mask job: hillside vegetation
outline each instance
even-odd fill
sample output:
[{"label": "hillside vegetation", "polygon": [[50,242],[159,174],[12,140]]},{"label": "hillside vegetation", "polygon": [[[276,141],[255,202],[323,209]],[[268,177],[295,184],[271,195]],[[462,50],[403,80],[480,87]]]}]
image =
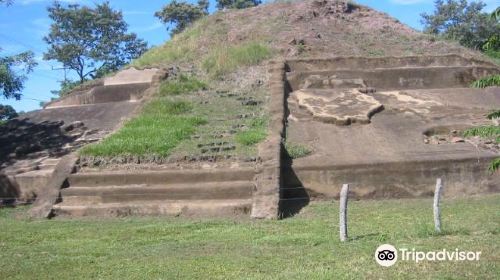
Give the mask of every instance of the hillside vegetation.
[{"label": "hillside vegetation", "polygon": [[[193,79],[188,84],[178,79],[167,81],[162,85],[152,105],[146,106],[142,114],[135,119],[125,124],[124,128],[99,144],[90,146],[82,151],[82,155],[112,157],[116,156],[165,157],[190,160],[224,158],[256,160],[256,145],[266,138],[267,120],[266,104],[269,98],[267,90],[268,79],[266,61],[273,59],[342,56],[384,56],[429,55],[456,53],[472,56],[481,55],[453,43],[438,40],[431,36],[422,34],[404,25],[387,15],[351,2],[328,0],[309,0],[292,2],[277,2],[246,9],[221,11],[202,18],[161,46],[153,48],[131,63],[131,67],[142,68],[155,66],[166,67],[177,67]],[[160,106],[159,102],[185,102],[190,109],[181,113],[161,112],[162,116],[152,122],[151,106]],[[307,147],[296,147],[290,144],[292,156],[299,157],[311,153]]]},{"label": "hillside vegetation", "polygon": [[424,54],[428,55],[458,53],[474,55],[477,54],[455,43],[436,40],[433,36],[425,35],[416,31],[385,14],[351,2],[328,0],[314,0],[310,1],[276,2],[241,10],[219,11],[212,15],[197,21],[183,32],[176,35],[164,45],[154,48],[133,62],[132,66],[141,67],[156,65],[167,65],[173,63],[184,63],[198,66],[215,76],[232,72],[239,66],[246,66],[257,64],[266,58],[291,57],[345,56],[394,56]]}]

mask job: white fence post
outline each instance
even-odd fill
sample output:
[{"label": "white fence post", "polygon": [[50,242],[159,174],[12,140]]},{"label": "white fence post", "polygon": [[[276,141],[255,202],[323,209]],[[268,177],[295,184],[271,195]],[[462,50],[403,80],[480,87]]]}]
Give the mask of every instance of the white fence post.
[{"label": "white fence post", "polygon": [[434,217],[435,231],[439,233],[441,232],[441,222],[440,203],[440,199],[443,186],[441,178],[436,179],[436,185],[434,195],[434,200],[433,207]]},{"label": "white fence post", "polygon": [[344,242],[348,239],[347,232],[347,209],[348,197],[349,185],[347,184],[343,184],[340,194],[340,207],[339,211],[340,234],[340,240]]}]

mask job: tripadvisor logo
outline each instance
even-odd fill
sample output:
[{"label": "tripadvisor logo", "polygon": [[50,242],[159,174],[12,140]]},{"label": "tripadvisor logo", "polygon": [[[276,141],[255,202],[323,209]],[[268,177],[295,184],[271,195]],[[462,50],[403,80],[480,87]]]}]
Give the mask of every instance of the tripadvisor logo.
[{"label": "tripadvisor logo", "polygon": [[430,251],[426,252],[422,251],[416,251],[414,248],[410,250],[405,248],[396,249],[393,245],[387,244],[383,244],[376,249],[375,254],[375,259],[378,264],[385,267],[389,267],[395,264],[398,260],[418,263],[422,261],[479,261],[481,252],[465,251],[459,251],[458,249],[452,250],[443,249],[438,251]]}]

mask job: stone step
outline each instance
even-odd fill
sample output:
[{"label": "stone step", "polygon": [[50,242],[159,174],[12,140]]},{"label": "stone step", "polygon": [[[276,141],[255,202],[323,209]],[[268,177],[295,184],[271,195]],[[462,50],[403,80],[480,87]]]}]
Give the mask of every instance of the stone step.
[{"label": "stone step", "polygon": [[54,215],[59,216],[81,217],[86,216],[111,217],[138,216],[182,216],[205,217],[228,217],[242,215],[248,215],[251,209],[252,199],[234,199],[232,200],[192,200],[188,201],[184,200],[173,200],[154,203],[147,201],[141,201],[125,203],[106,203],[94,205],[67,205],[64,203],[54,205],[53,210]]},{"label": "stone step", "polygon": [[35,199],[40,188],[46,185],[50,179],[54,171],[55,170],[37,170],[23,173],[12,176],[19,189],[19,199],[23,201],[27,201]]},{"label": "stone step", "polygon": [[318,83],[314,88],[332,88],[331,83],[327,81],[333,76],[337,79],[349,79],[353,77],[361,79],[365,82],[367,86],[375,88],[379,91],[384,90],[434,89],[467,87],[474,80],[484,75],[490,75],[499,73],[498,68],[491,66],[464,66],[450,67],[444,66],[442,67],[413,67],[395,68],[373,69],[365,69],[359,70],[355,69],[345,70],[329,70],[311,71],[292,73],[294,72],[287,73],[287,78],[292,91],[299,90],[303,85],[304,81],[312,76],[316,76],[325,82]]},{"label": "stone step", "polygon": [[251,198],[254,187],[253,181],[234,181],[232,182],[202,183],[192,184],[160,185],[144,185],[110,186],[88,187],[71,187],[61,190],[61,195],[64,203],[69,200],[73,202],[78,202],[78,198],[91,197],[98,197],[92,201],[94,203],[99,202],[106,203],[136,201],[180,200],[228,199],[236,199]]},{"label": "stone step", "polygon": [[57,164],[60,160],[60,158],[50,158],[43,160],[41,163],[41,164],[46,165],[55,165],[53,166],[57,165]]},{"label": "stone step", "polygon": [[250,167],[245,169],[208,170],[186,170],[152,171],[132,172],[128,171],[116,172],[82,173],[72,174],[68,179],[70,186],[93,187],[109,186],[132,185],[146,184],[149,185],[158,185],[191,183],[210,182],[246,181],[252,181],[256,171]]}]

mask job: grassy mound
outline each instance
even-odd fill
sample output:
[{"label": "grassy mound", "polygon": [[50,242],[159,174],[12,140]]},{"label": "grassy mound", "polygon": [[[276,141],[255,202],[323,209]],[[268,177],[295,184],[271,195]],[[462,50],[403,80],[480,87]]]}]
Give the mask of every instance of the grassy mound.
[{"label": "grassy mound", "polygon": [[244,159],[255,158],[257,153],[256,144],[265,139],[267,128],[267,119],[264,107],[265,89],[251,89],[241,92],[231,92],[211,89],[207,83],[193,76],[180,74],[177,78],[164,81],[160,86],[153,100],[146,105],[138,116],[124,124],[120,130],[98,143],[86,146],[80,150],[80,154],[85,157],[100,157],[109,158],[118,157],[125,159],[130,156],[139,157],[146,162],[160,158],[164,159],[172,157],[176,160],[183,160],[187,158],[197,159],[201,157],[210,159],[214,157]]},{"label": "grassy mound", "polygon": [[[442,200],[443,234],[435,234],[433,230],[432,199],[369,201],[353,201],[349,203],[349,228],[350,240],[346,243],[341,243],[338,238],[338,204],[330,202],[312,203],[297,216],[280,221],[220,220],[197,220],[169,218],[77,219],[60,219],[37,221],[15,218],[26,208],[0,209],[0,226],[2,230],[0,257],[2,261],[2,279],[26,279],[35,276],[39,279],[212,279],[422,279],[423,274],[427,279],[496,279],[500,273],[498,262],[500,246],[500,195]],[[480,261],[425,261],[418,263],[398,260],[396,264],[389,268],[380,267],[374,260],[375,249],[386,242],[396,247],[428,251],[449,250],[482,251]]]}]

